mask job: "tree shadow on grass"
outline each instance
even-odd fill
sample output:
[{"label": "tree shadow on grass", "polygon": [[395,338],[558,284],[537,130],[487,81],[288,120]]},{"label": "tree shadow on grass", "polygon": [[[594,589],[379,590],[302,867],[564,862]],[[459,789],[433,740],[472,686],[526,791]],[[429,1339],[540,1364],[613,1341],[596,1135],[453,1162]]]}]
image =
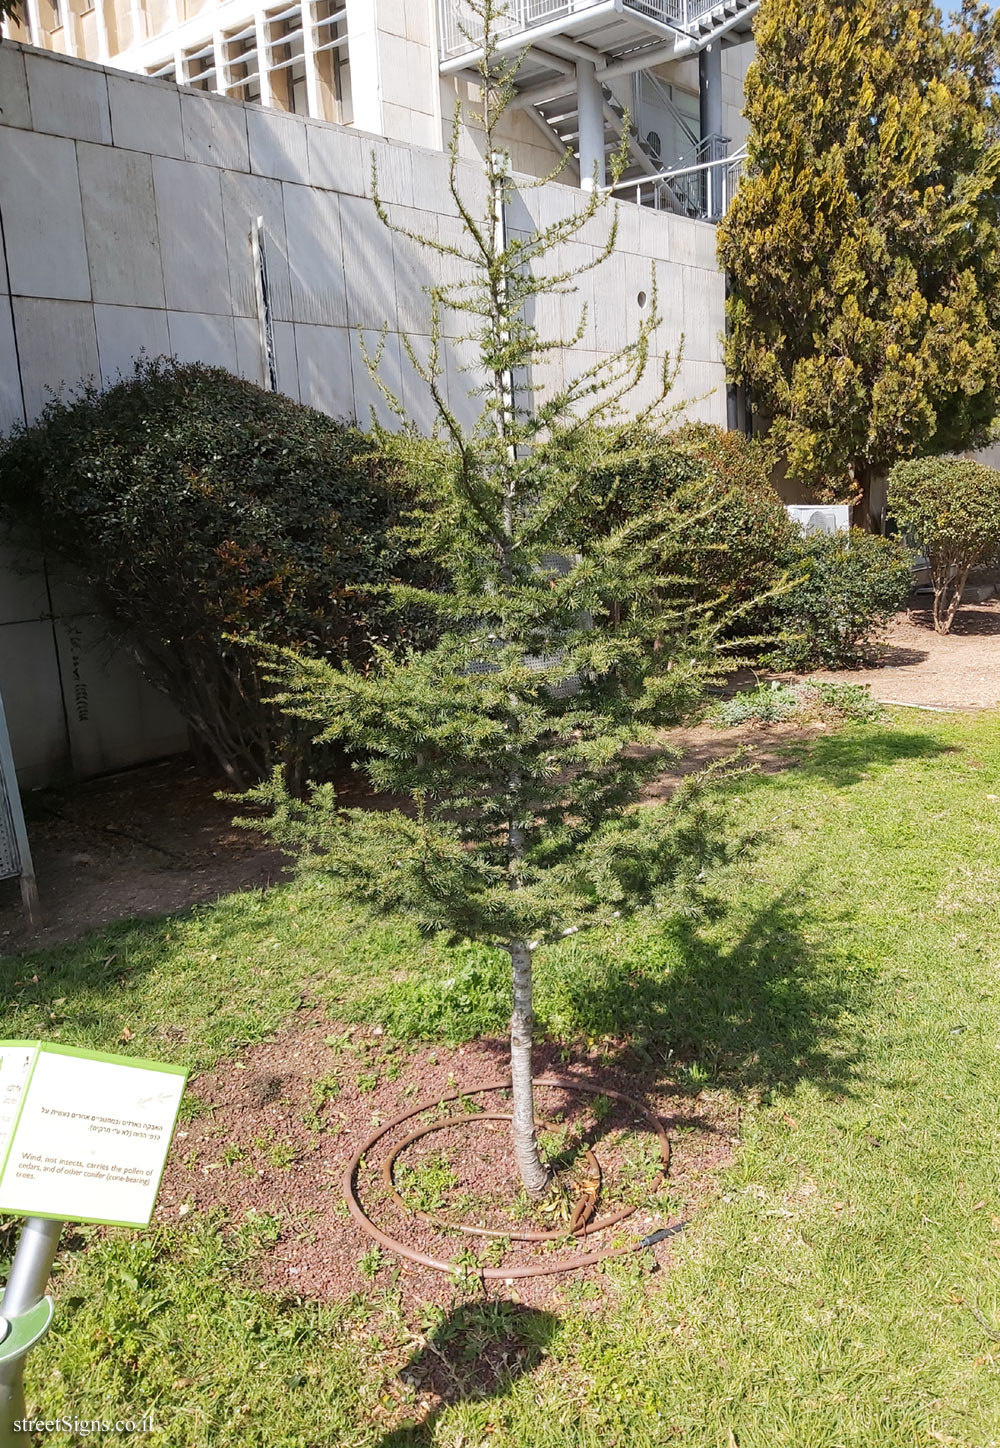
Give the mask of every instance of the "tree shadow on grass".
[{"label": "tree shadow on grass", "polygon": [[[541,980],[542,1024],[547,1015],[571,1024],[571,1033],[611,1041],[604,1060],[641,1076],[654,1071],[697,1089],[698,1081],[715,1080],[766,1099],[807,1080],[829,1096],[851,1092],[864,1058],[863,1018],[871,999],[872,975],[847,955],[842,944],[855,923],[852,901],[824,899],[820,911],[813,905],[818,887],[805,870],[755,908],[717,896],[703,895],[696,910],[675,912],[655,927],[616,944],[621,953],[584,969],[561,969],[551,988]],[[824,791],[849,791],[904,762],[938,757],[956,750],[923,732],[876,727],[833,734],[794,748],[796,781],[819,783]],[[751,771],[721,785],[716,797],[721,811],[705,816],[704,858],[750,857],[791,818],[785,810],[766,830],[735,836],[732,794],[782,788],[780,778]]]},{"label": "tree shadow on grass", "polygon": [[[858,731],[851,730],[833,733],[807,743],[788,745],[788,754],[796,758],[796,768],[800,777],[817,779],[838,789],[848,788],[861,783],[871,775],[906,761],[929,759],[958,752],[956,746],[943,744],[922,732],[874,727]],[[768,776],[761,773],[744,777],[740,782],[756,785],[768,783]]]},{"label": "tree shadow on grass", "polygon": [[[568,1040],[599,1042],[599,1051],[587,1053],[597,1078],[605,1068],[626,1077],[631,1091],[671,1089],[694,1095],[706,1084],[723,1084],[740,1093],[751,1092],[763,1101],[806,1080],[828,1095],[850,1094],[864,1057],[863,1034],[857,1018],[865,1013],[872,986],[865,970],[852,971],[827,957],[825,944],[838,925],[826,915],[820,942],[813,943],[808,915],[799,904],[807,877],[803,877],[747,917],[735,939],[725,928],[725,905],[709,900],[704,916],[675,918],[644,936],[640,950],[597,961],[584,972],[564,972],[552,982],[541,981],[537,1072],[562,1073],[567,1058],[581,1053],[561,1043]],[[502,1038],[481,1042],[505,1069],[509,1044]],[[550,1033],[550,1013],[562,1023],[555,1037]]]},{"label": "tree shadow on grass", "polygon": [[424,1448],[434,1442],[434,1426],[441,1413],[452,1404],[484,1401],[504,1396],[517,1379],[535,1370],[543,1358],[559,1324],[556,1315],[503,1299],[461,1305],[449,1311],[428,1335],[400,1373],[403,1386],[417,1394],[418,1413],[379,1440],[378,1448]]}]

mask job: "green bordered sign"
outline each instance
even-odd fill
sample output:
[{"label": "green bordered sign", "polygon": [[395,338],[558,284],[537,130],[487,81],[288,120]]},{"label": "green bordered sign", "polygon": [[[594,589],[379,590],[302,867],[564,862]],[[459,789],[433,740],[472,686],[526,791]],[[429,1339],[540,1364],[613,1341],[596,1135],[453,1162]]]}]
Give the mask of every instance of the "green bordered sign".
[{"label": "green bordered sign", "polygon": [[173,1065],[37,1042],[0,1042],[0,1213],[131,1227],[149,1226],[186,1079],[186,1071]]}]

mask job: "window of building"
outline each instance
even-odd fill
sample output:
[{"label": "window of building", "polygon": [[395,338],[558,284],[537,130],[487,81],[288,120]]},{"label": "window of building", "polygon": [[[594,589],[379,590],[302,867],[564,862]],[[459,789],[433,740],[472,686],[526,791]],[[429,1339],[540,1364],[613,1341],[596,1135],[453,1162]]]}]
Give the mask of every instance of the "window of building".
[{"label": "window of building", "polygon": [[353,112],[346,18],[346,8],[336,0],[316,0],[307,8],[313,14],[313,32],[316,61],[318,102],[322,118],[344,124],[352,124]]},{"label": "window of building", "polygon": [[176,65],[174,59],[157,67],[148,67],[145,73],[150,77],[173,81],[177,81]]},{"label": "window of building", "polygon": [[307,115],[308,109],[301,5],[294,5],[270,12],[265,19],[268,55],[267,60],[273,104],[279,108],[296,114]]},{"label": "window of building", "polygon": [[217,90],[216,79],[216,71],[213,40],[202,45],[182,52],[182,83],[207,91]]},{"label": "window of building", "polygon": [[259,102],[261,98],[260,70],[255,23],[251,21],[236,30],[225,33],[222,39],[223,86],[224,92],[245,101]]}]

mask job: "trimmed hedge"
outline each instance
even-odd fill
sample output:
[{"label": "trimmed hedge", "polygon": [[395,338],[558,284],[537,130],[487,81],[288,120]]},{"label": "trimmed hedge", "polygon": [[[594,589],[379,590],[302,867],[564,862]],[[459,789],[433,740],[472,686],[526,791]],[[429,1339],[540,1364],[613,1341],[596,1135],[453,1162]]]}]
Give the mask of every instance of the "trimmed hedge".
[{"label": "trimmed hedge", "polygon": [[820,667],[853,667],[864,661],[866,648],[876,630],[886,624],[905,599],[911,583],[911,555],[901,541],[852,529],[849,534],[812,534],[798,540],[788,562],[801,579],[774,601],[773,620],[779,639],[767,650],[767,662],[776,668],[802,670]]},{"label": "trimmed hedge", "polygon": [[928,559],[934,591],[933,619],[936,631],[948,634],[972,568],[989,564],[1000,557],[1000,473],[971,459],[938,457],[910,460],[897,464],[889,475],[888,506],[899,527],[919,543]]},{"label": "trimmed hedge", "polygon": [[639,425],[586,432],[579,441],[574,462],[581,472],[571,522],[577,537],[606,535],[630,520],[666,506],[691,520],[684,578],[678,588],[692,606],[709,606],[731,636],[750,636],[765,627],[769,606],[755,603],[780,583],[799,534],[774,490],[757,447],[742,435],[705,424],[689,424],[667,435]]},{"label": "trimmed hedge", "polygon": [[379,599],[378,587],[392,579],[414,577],[413,567],[392,531],[408,503],[403,471],[381,454],[374,439],[351,426],[217,369],[161,359],[139,363],[133,376],[102,392],[91,386],[68,400],[52,400],[35,426],[17,432],[0,446],[0,508],[8,519],[31,527],[46,552],[70,563],[89,585],[120,637],[133,647],[147,675],[172,698],[201,742],[236,786],[246,786],[284,759],[293,774],[302,769],[306,744],[265,700],[253,652],[240,642],[252,636],[362,668],[377,646],[394,644],[402,626]]},{"label": "trimmed hedge", "polygon": [[638,425],[585,433],[578,444],[579,485],[573,522],[580,536],[608,534],[628,521],[665,506],[692,519],[683,577],[672,582],[681,606],[709,608],[722,625],[725,636],[746,657],[777,668],[851,667],[862,663],[871,638],[904,601],[911,580],[910,556],[900,543],[856,531],[849,535],[803,537],[773,488],[765,456],[757,443],[707,424],[688,424],[666,435]]}]

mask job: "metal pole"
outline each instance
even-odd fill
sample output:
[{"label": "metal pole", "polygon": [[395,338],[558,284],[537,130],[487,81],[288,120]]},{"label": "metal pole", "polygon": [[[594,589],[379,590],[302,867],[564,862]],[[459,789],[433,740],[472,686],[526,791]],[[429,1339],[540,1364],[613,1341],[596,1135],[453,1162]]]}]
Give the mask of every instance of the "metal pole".
[{"label": "metal pole", "polygon": [[257,216],[251,230],[251,243],[260,341],[265,387],[272,392],[278,392],[278,384],[270,288],[267,266],[263,216]]},{"label": "metal pole", "polygon": [[[717,38],[699,52],[699,95],[700,125],[702,141],[712,138],[711,160],[718,160],[722,154],[720,146],[723,130],[722,41]],[[716,221],[722,214],[722,168],[717,166],[708,172],[707,216]]]},{"label": "metal pole", "polygon": [[29,924],[35,926],[40,919],[38,891],[16,775],[15,764],[2,699],[0,695],[0,810],[5,808],[11,828],[18,857],[22,901]]},{"label": "metal pole", "polygon": [[579,142],[580,189],[593,190],[595,185],[603,189],[606,184],[604,102],[602,87],[598,80],[594,63],[587,61],[578,61],[576,65]]},{"label": "metal pole", "polygon": [[[43,1299],[64,1223],[30,1216],[25,1220],[0,1307],[0,1316],[9,1320],[21,1315]],[[0,1361],[0,1448],[22,1448],[26,1440],[25,1434],[15,1434],[14,1423],[26,1417],[23,1380],[24,1355],[9,1361]]]}]

